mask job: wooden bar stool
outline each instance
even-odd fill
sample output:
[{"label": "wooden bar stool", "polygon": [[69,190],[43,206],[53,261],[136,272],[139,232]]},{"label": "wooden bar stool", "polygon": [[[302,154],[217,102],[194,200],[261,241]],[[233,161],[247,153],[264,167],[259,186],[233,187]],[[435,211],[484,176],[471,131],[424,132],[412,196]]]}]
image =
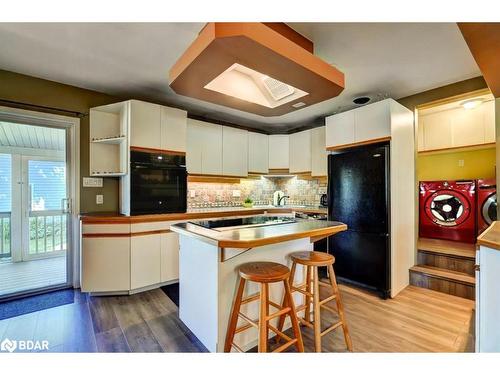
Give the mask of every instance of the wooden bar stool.
[{"label": "wooden bar stool", "polygon": [[[299,353],[304,351],[302,339],[289,284],[290,269],[283,265],[272,262],[253,262],[244,264],[239,267],[239,272],[240,278],[237,292],[230,317],[229,325],[227,331],[224,352],[230,352],[232,347],[239,352],[244,352],[234,341],[235,334],[242,332],[250,328],[254,327],[258,329],[258,352],[267,352],[268,346],[268,338],[269,330],[273,331],[278,336],[286,340],[287,342],[272,352],[280,352],[295,344]],[[286,301],[286,306],[281,306],[269,300],[269,283],[283,282],[284,286],[284,301]],[[269,320],[286,315],[290,315],[292,327],[295,338],[290,337],[271,325]],[[259,318],[255,321],[240,312],[240,306],[256,300],[260,300]],[[246,280],[250,281],[260,283],[260,292],[242,299],[245,286]],[[247,323],[237,328],[239,317]],[[269,314],[269,306],[276,308],[279,311]]]},{"label": "wooden bar stool", "polygon": [[[321,352],[321,338],[326,334],[341,326],[342,326],[346,345],[349,351],[352,351],[352,344],[345,316],[342,302],[332,265],[335,261],[334,257],[328,253],[309,251],[302,251],[291,254],[292,266],[290,277],[290,281],[292,293],[299,292],[305,295],[305,304],[296,307],[297,312],[305,310],[305,314],[304,318],[298,318],[301,323],[309,327],[314,329],[315,347],[315,352]],[[340,320],[324,330],[321,330],[321,308],[332,312],[339,315]],[[295,286],[293,284],[294,277],[297,264],[304,265],[306,277],[303,284]],[[327,266],[330,283],[319,281],[318,270],[322,266]],[[320,300],[319,287],[324,286],[331,290],[332,294],[323,300]],[[281,316],[277,329],[282,329],[285,321],[286,316]],[[333,300],[336,300],[336,309],[325,304]],[[311,299],[313,310],[313,320],[311,323]],[[283,305],[286,306],[286,300]],[[277,340],[279,343],[279,336]]]}]

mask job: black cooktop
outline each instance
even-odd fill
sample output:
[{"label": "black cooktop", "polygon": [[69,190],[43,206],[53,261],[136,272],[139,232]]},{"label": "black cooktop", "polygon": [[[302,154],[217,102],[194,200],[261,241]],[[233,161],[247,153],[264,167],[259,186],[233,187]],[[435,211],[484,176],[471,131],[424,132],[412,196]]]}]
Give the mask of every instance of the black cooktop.
[{"label": "black cooktop", "polygon": [[190,223],[204,227],[209,229],[213,229],[229,227],[246,226],[252,226],[269,225],[291,223],[296,222],[295,218],[290,217],[276,216],[256,216],[254,217],[249,217],[226,219],[214,220],[210,220],[191,222]]}]

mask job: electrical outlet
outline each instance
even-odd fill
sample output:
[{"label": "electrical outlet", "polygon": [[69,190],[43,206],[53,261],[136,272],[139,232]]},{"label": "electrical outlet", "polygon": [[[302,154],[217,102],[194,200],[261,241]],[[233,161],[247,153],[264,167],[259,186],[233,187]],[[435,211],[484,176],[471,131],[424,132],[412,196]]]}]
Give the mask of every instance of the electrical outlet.
[{"label": "electrical outlet", "polygon": [[196,194],[196,191],[194,190],[190,190],[190,196],[191,198],[195,198]]},{"label": "electrical outlet", "polygon": [[241,191],[239,190],[233,190],[232,195],[234,197],[240,197],[241,195]]},{"label": "electrical outlet", "polygon": [[458,166],[460,167],[464,167],[464,161],[465,160],[461,159],[459,160],[458,161]]},{"label": "electrical outlet", "polygon": [[97,195],[96,196],[96,204],[100,205],[103,204],[103,195],[99,194]]}]

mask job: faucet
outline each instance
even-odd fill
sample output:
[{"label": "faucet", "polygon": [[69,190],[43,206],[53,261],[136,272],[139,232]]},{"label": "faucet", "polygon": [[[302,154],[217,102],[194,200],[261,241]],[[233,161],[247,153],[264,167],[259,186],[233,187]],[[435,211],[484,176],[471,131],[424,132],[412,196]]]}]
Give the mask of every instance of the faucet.
[{"label": "faucet", "polygon": [[[290,198],[290,197],[286,195],[282,195],[284,196],[279,197],[277,203],[278,206],[280,206],[283,199],[284,202],[284,199],[289,198]],[[284,204],[282,205],[285,205],[285,201]]]}]

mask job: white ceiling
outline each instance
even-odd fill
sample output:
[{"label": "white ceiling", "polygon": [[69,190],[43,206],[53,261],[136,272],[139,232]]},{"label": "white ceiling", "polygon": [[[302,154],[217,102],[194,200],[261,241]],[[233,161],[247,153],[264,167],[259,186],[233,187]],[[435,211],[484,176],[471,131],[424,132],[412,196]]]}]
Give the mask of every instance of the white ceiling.
[{"label": "white ceiling", "polygon": [[168,86],[168,70],[196,37],[203,24],[199,23],[21,23],[2,23],[0,27],[0,69],[8,70],[128,98],[142,98],[182,107],[194,114],[266,130],[272,133],[285,132],[295,127],[307,126],[322,116],[351,108],[353,97],[364,94],[379,98],[388,96],[396,99],[441,86],[481,75],[479,70],[456,25],[450,23],[289,23],[294,28],[314,41],[316,54],[345,73],[346,89],[336,98],[278,117],[263,117],[177,95]]}]

